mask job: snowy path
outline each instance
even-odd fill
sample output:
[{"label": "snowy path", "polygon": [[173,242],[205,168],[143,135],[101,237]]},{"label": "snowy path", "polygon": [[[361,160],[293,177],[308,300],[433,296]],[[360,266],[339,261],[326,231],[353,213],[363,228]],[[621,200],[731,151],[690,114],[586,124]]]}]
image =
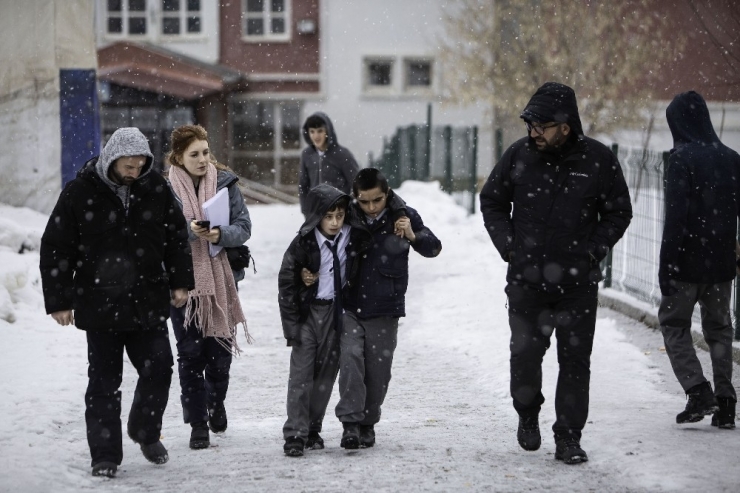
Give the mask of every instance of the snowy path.
[{"label": "snowy path", "polygon": [[[302,220],[295,206],[251,207],[255,238],[249,242],[259,270],[239,286],[255,343],[233,365],[228,402],[229,428],[223,436],[212,437],[212,448],[197,452],[188,449],[189,427],[182,424],[176,369],[163,429],[164,442],[170,453],[170,463],[158,467],[145,462],[134,443],[124,440],[124,462],[114,480],[91,478],[85,437],[83,397],[86,384],[85,334],[55,325],[43,312],[37,288],[28,287],[15,296],[16,323],[0,322],[3,339],[0,354],[0,491],[188,492],[193,491],[462,491],[735,491],[740,483],[740,431],[717,431],[705,421],[679,428],[673,418],[685,403],[663,352],[660,335],[608,310],[600,310],[592,366],[591,412],[582,443],[591,461],[580,466],[566,466],[554,460],[551,434],[553,394],[557,368],[554,350],[549,351],[544,365],[546,402],[541,417],[544,444],[538,452],[523,452],[515,440],[517,419],[508,394],[508,325],[503,290],[505,269],[486,236],[479,216],[468,217],[431,186],[411,183],[399,191],[442,240],[445,249],[436,260],[413,255],[406,319],[402,318],[392,380],[375,448],[349,452],[338,447],[342,429],[333,415],[336,391],[328,411],[323,435],[328,447],[295,460],[281,454],[289,349],[284,346],[276,304],[276,276],[281,256]],[[136,372],[127,362],[124,372],[124,421],[131,401]],[[32,273],[37,254],[14,255],[16,265],[26,263]]]}]

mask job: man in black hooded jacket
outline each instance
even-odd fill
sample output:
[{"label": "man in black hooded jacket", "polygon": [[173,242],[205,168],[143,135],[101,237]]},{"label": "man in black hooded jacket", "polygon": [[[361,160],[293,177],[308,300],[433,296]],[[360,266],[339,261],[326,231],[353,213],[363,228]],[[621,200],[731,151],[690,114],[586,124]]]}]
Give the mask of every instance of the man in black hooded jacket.
[{"label": "man in black hooded jacket", "polygon": [[[706,415],[714,413],[712,425],[727,429],[734,428],[736,393],[732,383],[732,328],[730,316],[732,281],[735,277],[737,220],[740,216],[740,156],[720,142],[713,128],[706,103],[698,93],[691,91],[676,96],[665,112],[674,141],[666,173],[665,221],[660,255],[659,280],[662,296],[658,317],[667,352],[675,374],[688,397],[687,408],[676,416],[677,423],[699,422]],[[690,327],[693,310],[698,301],[700,305],[703,334],[710,349],[715,387],[714,391],[704,375],[693,345]]]},{"label": "man in black hooded jacket", "polygon": [[485,226],[496,248],[508,266],[506,291],[509,303],[511,392],[514,406],[519,415],[518,442],[526,450],[537,450],[541,445],[538,417],[544,398],[542,394],[542,360],[550,344],[550,335],[555,332],[560,368],[555,398],[556,418],[553,429],[556,446],[555,458],[573,464],[586,461],[588,456],[580,447],[581,433],[588,415],[590,368],[590,358],[595,329],[598,282],[602,279],[598,264],[624,233],[632,217],[629,193],[619,163],[613,153],[604,145],[583,135],[574,91],[563,84],[548,82],[537,90],[522,113],[529,135],[514,143],[497,163],[482,190],[480,197]]}]

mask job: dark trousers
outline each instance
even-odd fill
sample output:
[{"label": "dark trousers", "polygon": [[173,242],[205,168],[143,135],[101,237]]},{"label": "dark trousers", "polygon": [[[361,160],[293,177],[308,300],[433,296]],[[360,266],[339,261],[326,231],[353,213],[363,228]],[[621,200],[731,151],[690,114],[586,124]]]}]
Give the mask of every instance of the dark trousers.
[{"label": "dark trousers", "polygon": [[391,370],[394,353],[397,345],[398,317],[379,317],[367,319],[360,319],[350,312],[345,312],[343,319],[343,329],[340,335],[340,367],[339,382],[340,400],[336,407],[336,415],[341,422],[355,422],[365,425],[373,425],[380,421],[381,407],[386,396],[391,378]]},{"label": "dark trousers", "polygon": [[287,419],[282,430],[285,438],[296,436],[305,439],[309,432],[321,432],[323,421],[337,375],[339,363],[339,337],[335,329],[333,305],[312,305],[307,320],[302,325],[300,331],[300,345],[292,347],[290,362],[287,403]]},{"label": "dark trousers", "polygon": [[87,332],[88,354],[89,365],[88,370],[89,382],[85,396],[87,436],[93,464],[104,461],[110,461],[120,465],[122,460],[121,397],[120,386],[122,381],[124,348],[139,375],[127,426],[129,436],[138,443],[149,444],[157,442],[160,438],[163,414],[167,405],[172,373],[173,359],[166,324],[162,328],[125,332]]},{"label": "dark trousers", "polygon": [[193,321],[188,327],[184,327],[184,319],[185,307],[177,308],[171,307],[170,316],[177,344],[179,378],[181,389],[181,398],[184,422],[189,423],[207,422],[208,418],[208,409],[225,400],[229,383],[229,375],[232,358],[232,353],[217,338],[209,337],[203,337]]},{"label": "dark trousers", "polygon": [[537,290],[529,286],[510,283],[506,289],[509,300],[509,320],[511,331],[510,349],[511,393],[515,409],[521,416],[538,414],[545,399],[541,392],[542,382],[542,360],[550,344],[550,336],[554,332],[556,337],[559,371],[555,399],[556,420],[552,427],[556,440],[569,435],[579,439],[587,419],[589,402],[590,362],[595,328],[598,288],[596,284],[571,287],[554,293]]},{"label": "dark trousers", "polygon": [[682,282],[676,282],[677,291],[673,295],[662,297],[659,312],[659,321],[667,352],[675,374],[684,391],[707,381],[703,374],[701,364],[696,354],[691,333],[692,318],[694,307],[698,302],[700,307],[702,331],[706,342],[710,349],[715,391],[715,396],[736,400],[736,393],[732,383],[732,350],[733,328],[731,324],[730,308],[732,281],[716,284],[698,284]]}]

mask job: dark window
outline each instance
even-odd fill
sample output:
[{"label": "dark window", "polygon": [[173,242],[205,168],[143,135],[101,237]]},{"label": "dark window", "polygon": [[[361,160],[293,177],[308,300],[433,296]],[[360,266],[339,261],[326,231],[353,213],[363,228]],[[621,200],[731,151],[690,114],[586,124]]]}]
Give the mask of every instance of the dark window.
[{"label": "dark window", "polygon": [[284,0],[272,0],[272,4],[271,11],[274,12],[278,13],[286,11],[285,10],[285,4]]},{"label": "dark window", "polygon": [[273,18],[271,21],[271,32],[274,34],[281,34],[285,32],[285,20],[282,18]]},{"label": "dark window", "polygon": [[108,33],[122,33],[123,27],[122,18],[118,17],[108,17]]},{"label": "dark window", "polygon": [[239,150],[268,151],[274,150],[274,103],[266,102],[258,102],[254,101],[237,104],[234,106],[235,110],[234,119],[234,147]]},{"label": "dark window", "polygon": [[431,67],[431,63],[427,61],[412,61],[407,63],[407,82],[408,86],[420,86],[427,87],[431,86],[432,78]]},{"label": "dark window", "polygon": [[180,33],[180,19],[175,17],[164,17],[163,20],[163,34],[168,35],[175,35]]},{"label": "dark window", "polygon": [[200,0],[188,0],[187,3],[187,10],[191,12],[198,11],[202,10],[201,9],[201,4]]},{"label": "dark window", "polygon": [[147,30],[146,22],[146,18],[142,17],[129,17],[129,33],[127,34],[133,35],[137,35],[146,34]]},{"label": "dark window", "polygon": [[372,86],[387,86],[391,84],[391,78],[392,62],[370,62],[368,65],[368,84]]},{"label": "dark window", "polygon": [[247,12],[256,12],[260,13],[264,11],[263,4],[263,0],[247,0]]},{"label": "dark window", "polygon": [[301,106],[300,103],[284,103],[281,108],[282,112],[282,145],[283,149],[299,149],[301,146],[302,131],[300,117]]},{"label": "dark window", "polygon": [[120,0],[108,0],[107,3],[107,10],[110,12],[120,12],[122,8],[122,1]]},{"label": "dark window", "polygon": [[201,31],[201,21],[200,17],[188,17],[188,33],[200,33]]},{"label": "dark window", "polygon": [[247,19],[247,35],[260,35],[264,34],[264,24],[263,19],[254,19]]},{"label": "dark window", "polygon": [[179,0],[162,0],[162,5],[163,9],[161,9],[165,12],[178,12],[180,9],[180,4]]},{"label": "dark window", "polygon": [[128,0],[129,11],[138,11],[142,12],[146,10],[146,0]]}]

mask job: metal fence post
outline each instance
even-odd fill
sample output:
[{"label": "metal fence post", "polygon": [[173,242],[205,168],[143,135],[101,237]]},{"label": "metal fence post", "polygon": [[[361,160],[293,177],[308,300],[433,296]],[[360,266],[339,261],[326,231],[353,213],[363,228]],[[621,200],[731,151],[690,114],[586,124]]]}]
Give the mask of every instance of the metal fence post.
[{"label": "metal fence post", "polygon": [[416,139],[418,127],[416,125],[412,125],[407,128],[406,136],[407,146],[409,171],[408,175],[409,179],[418,180],[419,162],[416,150]]},{"label": "metal fence post", "polygon": [[474,215],[475,211],[475,207],[477,186],[477,161],[478,139],[478,127],[474,126],[472,129],[472,151],[469,175],[469,187],[468,187],[471,197],[469,213]]},{"label": "metal fence post", "polygon": [[443,131],[445,151],[444,152],[445,173],[444,180],[444,189],[447,193],[451,193],[453,189],[452,178],[452,130],[451,126],[445,126]]},{"label": "metal fence post", "polygon": [[422,177],[426,181],[430,180],[431,168],[431,153],[432,131],[432,104],[428,102],[427,109],[427,118],[425,130],[425,136],[426,140],[424,154],[425,152],[424,160],[424,164]]},{"label": "metal fence post", "polygon": [[500,161],[503,154],[503,131],[501,128],[497,128],[495,132],[495,138],[496,142],[495,146],[496,158],[496,162]]}]

